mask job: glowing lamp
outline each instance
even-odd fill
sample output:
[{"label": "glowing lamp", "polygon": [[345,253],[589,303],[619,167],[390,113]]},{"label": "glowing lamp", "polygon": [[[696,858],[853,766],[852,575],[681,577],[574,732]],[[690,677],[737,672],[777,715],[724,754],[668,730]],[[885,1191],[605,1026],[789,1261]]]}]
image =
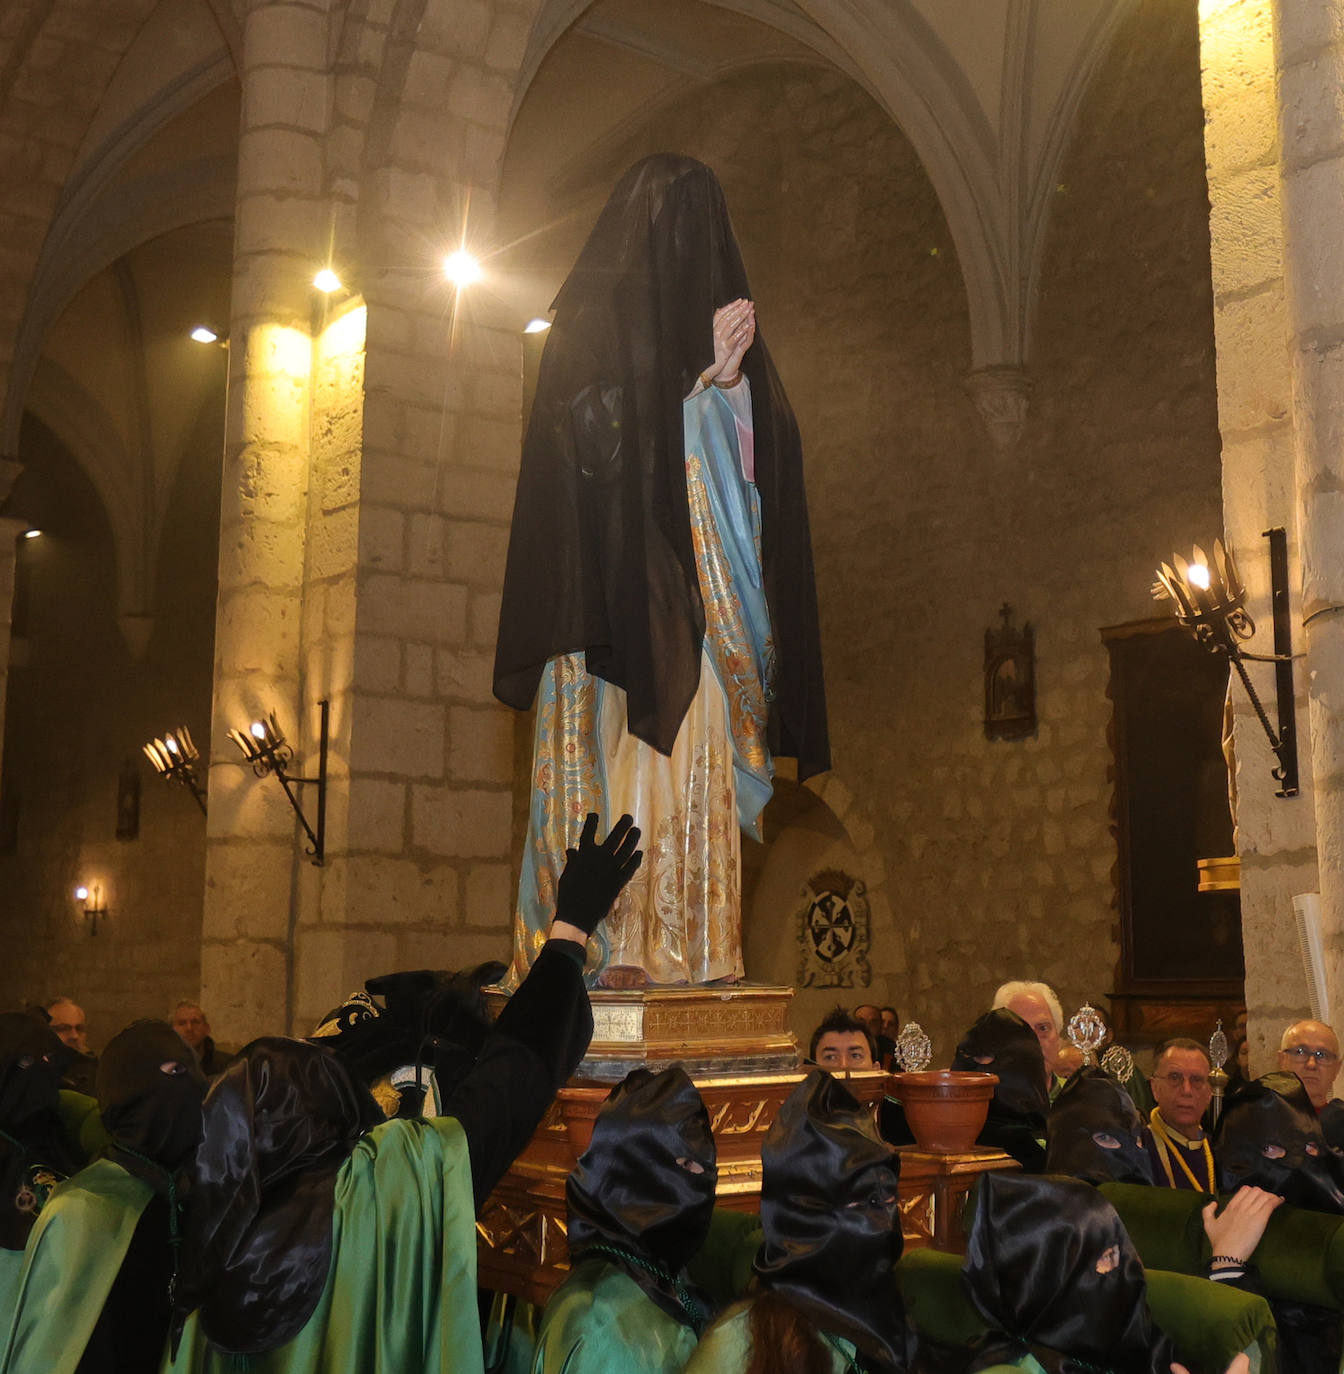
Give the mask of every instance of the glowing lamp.
[{"label": "glowing lamp", "polygon": [[443,262],[443,269],[446,277],[460,289],[479,281],[483,274],[480,262],[463,248],[447,255]]}]

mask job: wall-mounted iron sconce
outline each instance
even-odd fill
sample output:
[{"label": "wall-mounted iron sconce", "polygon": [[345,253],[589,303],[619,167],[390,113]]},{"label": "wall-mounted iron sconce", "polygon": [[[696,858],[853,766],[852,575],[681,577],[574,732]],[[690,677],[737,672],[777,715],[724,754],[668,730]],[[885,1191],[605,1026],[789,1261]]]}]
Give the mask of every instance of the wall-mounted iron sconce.
[{"label": "wall-mounted iron sconce", "polygon": [[183,726],[145,744],[143,750],[159,776],[167,782],[180,784],[190,792],[203,815],[207,812],[206,791],[202,786],[197,768],[200,756],[187,727]]},{"label": "wall-mounted iron sconce", "polygon": [[[278,724],[273,712],[264,720],[253,721],[246,732],[234,729],[229,731],[229,736],[241,751],[257,777],[273,774],[280,783],[309,840],[307,851],[314,865],[321,866],[324,860],[325,817],[329,731],[329,701],[319,702],[320,715],[319,764],[317,777],[301,777],[287,771],[294,760],[294,754]],[[317,784],[316,827],[310,825],[293,790],[293,785]]]},{"label": "wall-mounted iron sconce", "polygon": [[96,882],[91,885],[81,885],[75,888],[74,893],[75,900],[79,903],[83,912],[88,930],[91,935],[97,935],[99,921],[106,919],[109,914],[105,896],[101,884]]},{"label": "wall-mounted iron sconce", "polygon": [[[1190,563],[1174,554],[1171,565],[1161,563],[1153,590],[1154,598],[1175,601],[1177,621],[1212,653],[1225,653],[1238,673],[1279,763],[1272,774],[1280,783],[1276,796],[1293,797],[1299,792],[1286,535],[1282,526],[1264,532],[1269,540],[1274,638],[1274,655],[1246,654],[1239,645],[1255,634],[1255,623],[1245,609],[1246,592],[1231,556],[1219,540],[1214,543],[1212,561],[1195,545]],[[1276,671],[1277,735],[1272,727],[1244,665],[1245,660],[1274,663]]]}]

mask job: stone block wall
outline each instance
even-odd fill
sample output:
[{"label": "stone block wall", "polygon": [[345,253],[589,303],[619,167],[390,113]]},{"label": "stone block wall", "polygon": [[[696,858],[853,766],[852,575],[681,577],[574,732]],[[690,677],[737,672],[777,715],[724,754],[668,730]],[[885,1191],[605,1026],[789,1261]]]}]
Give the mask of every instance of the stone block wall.
[{"label": "stone block wall", "polygon": [[[46,533],[24,551],[24,581],[16,623],[18,656],[9,674],[3,788],[19,806],[17,846],[0,856],[0,918],[8,935],[0,988],[4,1007],[66,991],[84,1007],[95,1049],[133,1016],[166,1016],[177,1000],[199,995],[205,821],[187,793],[157,781],[140,751],[143,741],[177,725],[187,724],[204,750],[210,711],[221,395],[214,395],[199,425],[168,509],[158,568],[155,624],[142,657],[134,657],[117,628],[111,530],[93,487],[55,437],[35,420],[24,424],[24,502]],[[116,836],[118,776],[128,764],[140,777],[139,832],[133,839]],[[92,937],[72,893],[77,884],[102,884],[109,915]]]}]

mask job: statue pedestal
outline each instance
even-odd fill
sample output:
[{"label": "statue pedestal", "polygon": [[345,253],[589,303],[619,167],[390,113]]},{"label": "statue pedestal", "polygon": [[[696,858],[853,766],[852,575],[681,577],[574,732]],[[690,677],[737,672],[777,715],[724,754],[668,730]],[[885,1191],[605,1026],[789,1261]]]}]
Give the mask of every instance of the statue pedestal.
[{"label": "statue pedestal", "polygon": [[595,1028],[588,1053],[579,1070],[579,1077],[615,1083],[637,1066],[660,1070],[678,1063],[694,1078],[790,1072],[799,1064],[798,1046],[788,1024],[792,988],[745,983],[691,987],[660,987],[631,990],[592,989],[590,996]]}]

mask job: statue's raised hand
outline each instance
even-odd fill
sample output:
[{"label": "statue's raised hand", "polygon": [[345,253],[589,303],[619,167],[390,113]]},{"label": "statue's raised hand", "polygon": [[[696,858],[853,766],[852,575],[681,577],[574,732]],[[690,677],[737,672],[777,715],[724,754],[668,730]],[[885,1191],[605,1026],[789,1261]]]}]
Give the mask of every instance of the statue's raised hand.
[{"label": "statue's raised hand", "polygon": [[710,381],[725,385],[734,383],[738,377],[743,356],[754,341],[755,335],[754,302],[741,298],[717,309],[713,317],[714,364],[704,374]]},{"label": "statue's raised hand", "polygon": [[[574,927],[586,939],[607,914],[622,889],[639,867],[643,856],[637,848],[641,832],[628,814],[616,821],[603,843],[596,840],[599,818],[596,813],[588,813],[577,847],[566,850],[567,861],[558,882],[555,920],[551,935],[561,935],[556,926]],[[563,938],[575,938],[566,932]]]}]

